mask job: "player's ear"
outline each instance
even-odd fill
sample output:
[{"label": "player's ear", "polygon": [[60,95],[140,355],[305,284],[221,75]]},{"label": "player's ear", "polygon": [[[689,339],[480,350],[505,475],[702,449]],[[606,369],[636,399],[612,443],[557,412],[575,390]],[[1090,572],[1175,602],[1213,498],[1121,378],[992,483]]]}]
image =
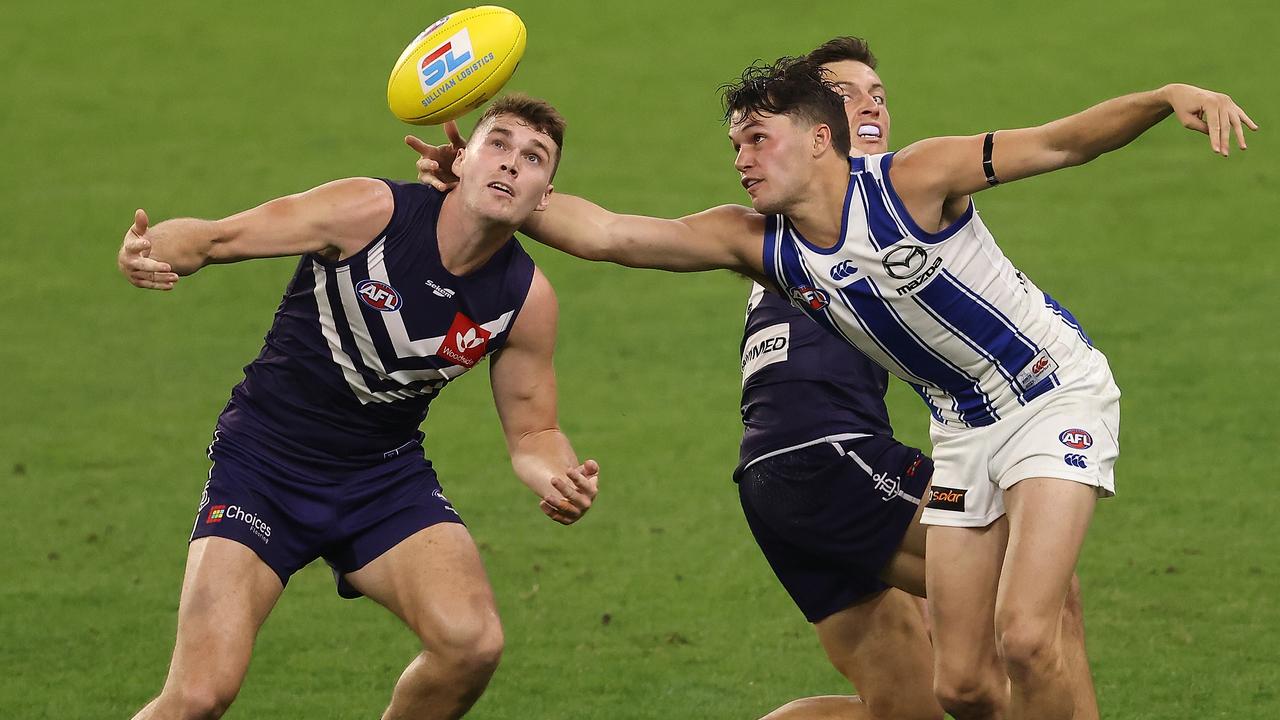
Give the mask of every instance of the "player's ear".
[{"label": "player's ear", "polygon": [[812,138],[813,140],[813,155],[815,158],[821,155],[832,146],[832,135],[831,128],[824,123],[820,123],[815,127]]},{"label": "player's ear", "polygon": [[542,211],[547,209],[552,194],[554,189],[554,185],[548,184],[538,205],[536,206],[535,211]]},{"label": "player's ear", "polygon": [[455,177],[461,178],[461,169],[464,162],[464,157],[467,149],[464,147],[458,149],[455,155],[453,162],[451,166],[451,170]]}]

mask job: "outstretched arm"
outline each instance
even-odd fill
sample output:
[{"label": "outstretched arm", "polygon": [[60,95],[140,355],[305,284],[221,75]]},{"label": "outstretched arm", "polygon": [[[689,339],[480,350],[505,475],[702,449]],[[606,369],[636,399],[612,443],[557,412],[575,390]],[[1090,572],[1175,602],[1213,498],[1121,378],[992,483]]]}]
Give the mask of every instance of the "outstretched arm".
[{"label": "outstretched arm", "polygon": [[729,269],[756,279],[763,277],[762,248],[765,218],[748,208],[736,205],[725,205],[674,220],[614,213],[582,198],[569,195],[553,195],[547,209],[534,214],[520,230],[539,242],[584,259],[610,262],[630,267],[649,268],[680,272]]},{"label": "outstretched arm", "polygon": [[369,178],[352,178],[331,182],[305,192],[276,199],[221,220],[175,219],[150,227],[145,211],[139,209],[118,253],[118,269],[135,286],[152,289],[170,290],[181,276],[190,275],[206,265],[256,258],[296,255],[312,252],[326,254],[336,259],[356,253],[386,227],[394,209],[394,199],[385,182]]},{"label": "outstretched arm", "polygon": [[558,426],[556,381],[553,364],[558,310],[553,290],[541,272],[536,268],[528,296],[504,347],[491,360],[491,383],[495,404],[504,432],[513,468],[520,480],[541,498],[540,509],[551,519],[566,525],[577,521],[591,506],[597,493],[599,466],[594,460],[579,462],[567,438]]},{"label": "outstretched arm", "polygon": [[[539,242],[584,259],[610,262],[631,267],[660,269],[678,272],[729,269],[763,282],[762,242],[766,219],[745,206],[726,205],[674,220],[613,213],[583,198],[558,193],[553,195],[546,210],[536,212],[520,230]],[[420,155],[417,164],[419,181],[445,192],[455,186],[458,180],[449,170],[458,149],[465,146],[466,140],[459,133],[454,122],[444,126],[449,143],[432,146],[413,136],[407,136],[404,141]]]},{"label": "outstretched arm", "polygon": [[[1172,84],[1153,91],[1136,93],[1108,100],[1076,114],[1036,127],[997,131],[993,137],[990,169],[999,182],[1009,182],[1088,162],[1107,152],[1123,147],[1169,115],[1174,113],[1185,127],[1209,135],[1212,151],[1225,156],[1229,153],[1230,136],[1234,132],[1239,148],[1245,149],[1244,126],[1256,131],[1257,126],[1229,96],[1184,84]],[[985,134],[966,137],[940,137],[920,141],[896,153],[890,178],[916,220],[931,219],[929,210],[937,204],[976,193],[991,186],[983,163]]]}]

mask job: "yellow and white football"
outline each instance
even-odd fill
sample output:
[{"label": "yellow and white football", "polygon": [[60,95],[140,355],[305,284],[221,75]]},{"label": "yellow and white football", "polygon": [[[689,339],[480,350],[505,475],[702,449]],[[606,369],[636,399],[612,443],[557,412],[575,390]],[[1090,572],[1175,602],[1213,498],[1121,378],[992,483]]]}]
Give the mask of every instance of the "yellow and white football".
[{"label": "yellow and white football", "polygon": [[388,82],[387,97],[389,106],[394,115],[404,122],[417,125],[440,124],[461,116],[492,98],[512,76],[524,52],[527,36],[525,26],[515,13],[499,6],[480,6],[459,11],[441,18],[421,33],[408,45],[395,63]]}]

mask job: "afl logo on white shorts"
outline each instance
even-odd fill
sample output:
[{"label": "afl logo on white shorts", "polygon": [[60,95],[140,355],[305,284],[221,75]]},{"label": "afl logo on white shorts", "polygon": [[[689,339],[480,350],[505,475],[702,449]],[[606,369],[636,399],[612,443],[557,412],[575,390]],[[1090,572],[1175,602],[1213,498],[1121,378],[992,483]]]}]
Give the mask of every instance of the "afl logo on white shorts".
[{"label": "afl logo on white shorts", "polygon": [[1072,428],[1062,432],[1059,437],[1060,442],[1066,446],[1075,449],[1082,450],[1091,447],[1093,443],[1091,435],[1087,431],[1077,428]]}]

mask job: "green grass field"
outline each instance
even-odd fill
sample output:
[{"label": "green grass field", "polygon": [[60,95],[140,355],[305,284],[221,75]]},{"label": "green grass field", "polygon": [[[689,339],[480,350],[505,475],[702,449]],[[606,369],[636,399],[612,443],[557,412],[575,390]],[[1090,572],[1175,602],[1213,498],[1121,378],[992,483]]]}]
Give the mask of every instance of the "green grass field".
[{"label": "green grass field", "polygon": [[[1110,359],[1125,398],[1118,498],[1101,505],[1081,563],[1091,652],[1104,718],[1280,718],[1280,543],[1276,539],[1277,362],[1279,121],[1280,9],[1268,2],[913,3],[511,2],[531,32],[526,56],[510,87],[552,99],[571,121],[557,187],[626,211],[674,215],[741,200],[714,90],[751,60],[804,51],[837,33],[870,37],[888,86],[896,147],[922,137],[1038,123],[1124,92],[1185,80],[1230,92],[1263,127],[1245,152],[1214,158],[1205,139],[1167,121],[1125,150],[1080,168],[981,195],[977,204],[1013,261],[1075,312]],[[114,253],[138,205],[153,217],[214,217],[348,174],[411,177],[413,156],[383,101],[387,71],[406,41],[449,9],[448,3],[16,2],[0,8],[1,231],[0,366],[6,380],[0,426],[0,718],[126,718],[160,688],[172,643],[186,539],[208,466],[203,451],[228,392],[259,347],[294,261],[210,268],[167,294],[134,291],[114,271]],[[737,447],[737,348],[746,284],[724,272],[686,277],[588,264],[525,242],[559,291],[562,314],[558,360],[562,423],[580,452],[604,466],[599,504],[580,526],[549,523],[510,471],[483,372],[460,381],[435,403],[426,442],[447,490],[480,542],[508,633],[504,661],[474,718],[751,718],[797,696],[848,691],[751,542],[729,477]],[[263,633],[232,718],[375,718],[417,642],[374,603],[339,600],[323,564],[297,574]],[[927,448],[926,413],[909,389],[894,387],[890,403],[901,438]]]}]

